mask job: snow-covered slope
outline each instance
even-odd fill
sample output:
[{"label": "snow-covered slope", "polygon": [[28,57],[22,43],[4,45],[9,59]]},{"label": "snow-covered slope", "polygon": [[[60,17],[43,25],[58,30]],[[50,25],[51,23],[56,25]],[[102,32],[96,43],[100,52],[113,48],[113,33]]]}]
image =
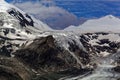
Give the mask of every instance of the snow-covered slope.
[{"label": "snow-covered slope", "polygon": [[9,38],[14,39],[18,38],[22,39],[29,38],[27,37],[32,38],[33,38],[35,33],[42,31],[47,31],[52,29],[47,26],[47,25],[31,16],[30,16],[21,10],[14,6],[9,4],[3,0],[1,0],[0,3],[0,36]]},{"label": "snow-covered slope", "polygon": [[64,30],[70,31],[69,30],[75,31],[73,30],[77,31],[75,30],[79,31],[84,32],[103,32],[101,31],[106,32],[119,32],[120,30],[120,19],[111,15],[108,15],[101,18],[97,19],[92,19],[87,21],[83,24],[78,26],[79,27],[71,26],[70,26]]},{"label": "snow-covered slope", "polygon": [[39,35],[40,35],[41,32],[47,31],[51,31],[52,29],[47,26],[47,25],[31,16],[27,14],[21,10],[14,6],[9,4],[3,0],[0,0],[0,54],[6,55],[8,56],[12,56],[12,54],[9,54],[15,51],[21,47],[27,40],[30,40],[35,38]]}]

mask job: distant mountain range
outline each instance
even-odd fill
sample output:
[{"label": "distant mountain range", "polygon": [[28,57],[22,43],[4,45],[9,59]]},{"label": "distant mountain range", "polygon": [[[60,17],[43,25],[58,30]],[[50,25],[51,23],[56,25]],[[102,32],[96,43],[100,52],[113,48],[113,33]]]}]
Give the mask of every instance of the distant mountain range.
[{"label": "distant mountain range", "polygon": [[112,15],[108,15],[97,19],[92,19],[88,20],[82,24],[78,26],[70,26],[65,29],[66,30],[71,31],[86,32],[118,32],[119,34],[120,28],[120,19]]}]

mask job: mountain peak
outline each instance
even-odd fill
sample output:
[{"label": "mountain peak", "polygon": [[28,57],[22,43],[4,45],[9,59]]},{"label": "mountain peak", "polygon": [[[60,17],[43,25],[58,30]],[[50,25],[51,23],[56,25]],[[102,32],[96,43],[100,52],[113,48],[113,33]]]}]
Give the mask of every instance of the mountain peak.
[{"label": "mountain peak", "polygon": [[113,19],[116,18],[115,16],[111,15],[107,15],[101,18]]},{"label": "mountain peak", "polygon": [[114,17],[114,16],[110,14],[111,15],[105,15],[109,17]]},{"label": "mountain peak", "polygon": [[[13,5],[10,4],[3,0],[0,0],[0,36],[6,37],[12,39],[20,38],[22,39],[31,38],[35,36],[34,34],[36,34],[40,32],[41,31],[47,31],[52,29],[48,27],[50,26],[46,26],[48,25],[36,19],[32,16],[26,13]],[[3,31],[6,31],[7,29],[7,33]]]},{"label": "mountain peak", "polygon": [[98,19],[94,19],[88,20],[84,23],[81,25],[79,25],[76,29],[76,27],[69,27],[64,30],[68,30],[66,31],[70,30],[74,30],[74,28],[75,28],[75,32],[77,28],[78,29],[78,28],[82,30],[84,32],[111,32],[109,31],[114,32],[119,32],[120,28],[120,19],[112,15],[107,15]]}]

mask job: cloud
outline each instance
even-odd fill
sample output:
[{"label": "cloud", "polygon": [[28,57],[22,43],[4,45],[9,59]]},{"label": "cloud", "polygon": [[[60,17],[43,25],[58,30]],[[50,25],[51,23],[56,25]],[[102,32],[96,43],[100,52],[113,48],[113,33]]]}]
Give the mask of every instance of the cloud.
[{"label": "cloud", "polygon": [[30,2],[18,3],[14,3],[14,5],[18,7],[24,11],[35,16],[36,18],[41,20],[42,21],[46,23],[53,28],[58,29],[62,29],[71,25],[77,25],[79,24],[79,20],[78,19],[74,14],[70,13],[67,11],[59,7],[55,6],[55,3],[51,0],[53,2],[45,2],[46,0],[41,1],[43,2]]}]

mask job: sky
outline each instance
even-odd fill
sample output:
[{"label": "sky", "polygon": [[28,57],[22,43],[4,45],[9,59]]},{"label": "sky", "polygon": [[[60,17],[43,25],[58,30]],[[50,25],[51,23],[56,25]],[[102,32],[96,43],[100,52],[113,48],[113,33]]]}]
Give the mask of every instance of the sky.
[{"label": "sky", "polygon": [[[120,16],[120,14],[118,13],[120,10],[120,0],[15,0],[13,1],[19,2],[23,2],[28,1],[33,2],[38,1],[42,1],[48,3],[52,2],[50,3],[53,5],[55,5],[60,7],[72,13],[78,17],[84,17],[88,18],[97,17],[101,17],[103,14],[103,16],[108,14],[112,14],[116,16]],[[13,0],[6,0],[10,2],[11,1]]]},{"label": "sky", "polygon": [[62,29],[68,26],[72,25],[76,25],[76,26],[81,24],[85,21],[89,19],[95,18],[99,18],[110,14],[119,17],[120,15],[120,0],[5,0],[7,1],[12,4],[13,4],[26,12],[36,17],[36,18],[41,20],[46,23],[53,28],[58,29]]}]

